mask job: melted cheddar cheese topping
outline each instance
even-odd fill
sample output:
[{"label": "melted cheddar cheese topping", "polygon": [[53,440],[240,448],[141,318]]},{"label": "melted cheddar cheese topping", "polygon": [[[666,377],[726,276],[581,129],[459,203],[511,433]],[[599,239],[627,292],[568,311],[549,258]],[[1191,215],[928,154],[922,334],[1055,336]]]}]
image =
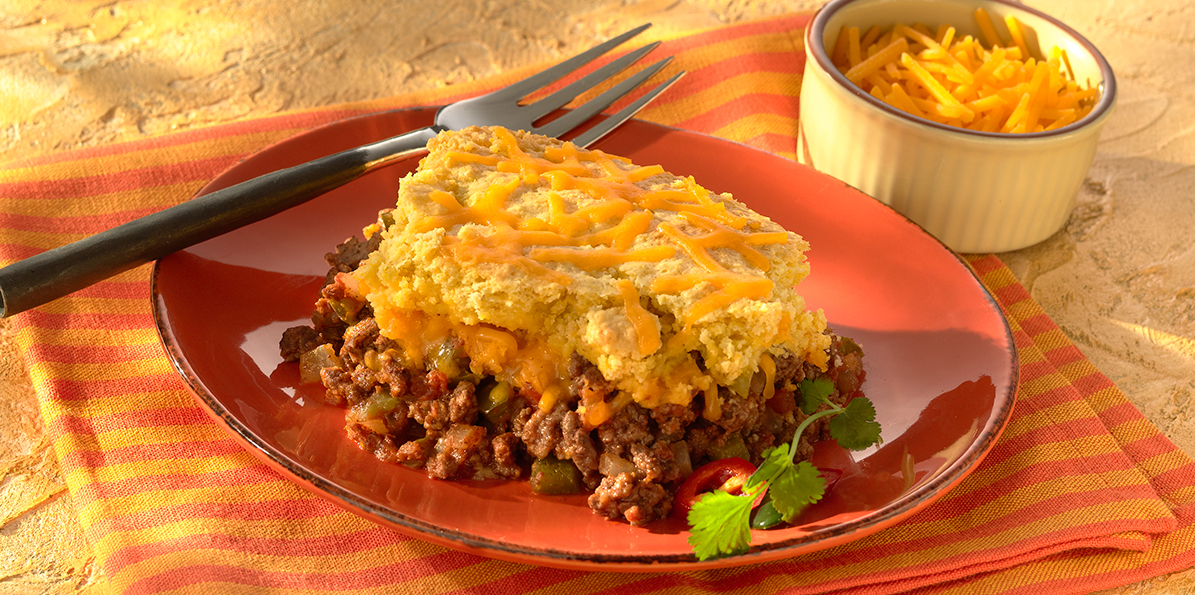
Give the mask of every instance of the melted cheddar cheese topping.
[{"label": "melted cheddar cheese topping", "polygon": [[824,368],[828,340],[821,311],[809,312],[794,288],[808,272],[805,241],[725,195],[712,193],[691,179],[671,175],[658,165],[640,167],[623,158],[526,133],[477,127],[438,135],[418,170],[402,180],[393,225],[383,232],[382,245],[355,273],[384,333],[412,352],[426,349],[446,333],[461,339],[475,369],[511,381],[519,389],[541,397],[541,408],[568,396],[567,358],[576,352],[591,362],[620,390],[611,402],[579,404],[588,424],[598,425],[632,400],[650,408],[665,403],[688,404],[696,394],[706,394],[706,417],[721,415],[716,386],[727,386],[746,374],[775,373],[771,354],[790,353]]}]

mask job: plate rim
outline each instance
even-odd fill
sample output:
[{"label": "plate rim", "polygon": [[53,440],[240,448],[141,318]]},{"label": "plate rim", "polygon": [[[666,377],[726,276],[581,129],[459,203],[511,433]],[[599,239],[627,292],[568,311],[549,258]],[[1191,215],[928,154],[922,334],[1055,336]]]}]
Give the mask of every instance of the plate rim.
[{"label": "plate rim", "polygon": [[[209,391],[200,377],[192,370],[169,325],[167,309],[158,287],[162,260],[154,261],[150,278],[151,309],[158,335],[173,369],[208,415],[254,456],[295,484],[369,521],[398,531],[408,536],[487,557],[515,562],[576,570],[630,572],[688,571],[739,566],[791,557],[823,550],[852,541],[855,533],[866,530],[868,534],[885,529],[937,501],[969,475],[985,459],[1006,428],[1019,394],[1019,358],[1015,337],[1001,306],[966,261],[925,229],[886,204],[831,176],[760,148],[700,132],[634,119],[637,125],[659,128],[666,132],[696,135],[781,159],[847,186],[923,233],[954,258],[982,293],[983,299],[1000,320],[1007,346],[1009,387],[1003,395],[997,393],[993,419],[994,431],[970,445],[962,456],[916,490],[903,494],[879,510],[785,540],[752,545],[748,553],[699,561],[689,552],[682,554],[584,554],[557,549],[522,546],[444,528],[398,512],[359,495],[327,479],[263,441]],[[261,154],[301,141],[307,136],[361,120],[368,120],[403,112],[411,114],[436,110],[439,106],[415,106],[352,116],[325,123],[261,147],[222,170],[194,194],[194,198],[230,185],[219,181]]]}]

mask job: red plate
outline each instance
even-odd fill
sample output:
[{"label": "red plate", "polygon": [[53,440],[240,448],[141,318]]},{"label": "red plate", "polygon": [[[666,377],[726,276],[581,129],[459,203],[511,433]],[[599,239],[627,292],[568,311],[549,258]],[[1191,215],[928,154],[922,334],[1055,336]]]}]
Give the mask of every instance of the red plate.
[{"label": "red plate", "polygon": [[[639,165],[658,164],[718,192],[727,192],[809,240],[812,274],[799,288],[811,307],[823,308],[833,328],[860,343],[865,350],[866,392],[876,406],[884,440],[881,447],[850,455],[836,448],[820,448],[815,462],[846,470],[833,492],[804,516],[797,528],[754,532],[750,553],[701,563],[692,556],[684,523],[666,519],[638,529],[591,514],[583,497],[534,496],[525,481],[434,481],[420,471],[378,461],[345,438],[343,410],[321,404],[321,387],[297,387],[297,365],[281,363],[277,345],[284,328],[307,322],[326,269],[322,255],[375,219],[378,209],[393,205],[399,178],[417,165],[414,159],[374,173],[307,204],[158,261],[153,274],[154,315],[169,357],[200,404],[250,451],[296,483],[364,517],[425,540],[487,556],[542,565],[605,571],[680,570],[747,564],[819,550],[866,536],[900,521],[933,502],[975,468],[997,439],[1013,407],[1017,382],[1016,353],[1008,326],[990,295],[955,254],[895,211],[834,179],[780,157],[725,140],[633,120],[599,143],[598,149],[629,157]],[[221,174],[203,192],[432,123],[433,109],[410,109],[354,118],[307,132],[265,149]]]}]

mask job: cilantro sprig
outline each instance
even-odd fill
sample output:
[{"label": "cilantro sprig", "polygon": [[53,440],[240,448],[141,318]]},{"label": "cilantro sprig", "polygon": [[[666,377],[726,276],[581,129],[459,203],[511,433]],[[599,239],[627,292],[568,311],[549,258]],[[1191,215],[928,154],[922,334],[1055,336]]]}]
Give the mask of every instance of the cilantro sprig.
[{"label": "cilantro sprig", "polygon": [[699,560],[742,553],[749,548],[751,539],[750,516],[755,504],[765,492],[770,496],[770,503],[786,522],[791,522],[808,506],[821,500],[825,493],[826,484],[818,469],[807,461],[794,462],[797,445],[801,436],[812,422],[831,415],[828,425],[831,436],[843,447],[852,450],[862,450],[880,442],[880,425],[876,422],[874,405],[865,397],[858,396],[842,407],[829,400],[834,390],[833,381],[824,377],[815,380],[806,379],[800,383],[801,400],[800,408],[807,416],[797,428],[792,441],[766,450],[761,464],[747,480],[738,496],[720,490],[708,493],[694,503],[687,518],[691,533],[688,540]]}]

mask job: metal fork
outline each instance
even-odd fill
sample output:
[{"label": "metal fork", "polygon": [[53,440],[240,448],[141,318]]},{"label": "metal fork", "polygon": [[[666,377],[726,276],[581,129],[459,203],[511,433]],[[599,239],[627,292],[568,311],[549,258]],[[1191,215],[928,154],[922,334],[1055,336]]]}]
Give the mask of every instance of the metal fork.
[{"label": "metal fork", "polygon": [[[7,317],[66,295],[127,270],[284,211],[352,181],[369,172],[424,151],[427,141],[443,130],[458,130],[473,125],[496,125],[558,137],[574,130],[652,77],[672,59],[667,58],[645,68],[564,115],[536,127],[539,120],[633,64],[656,47],[657,42],[631,52],[533,103],[521,106],[518,101],[572,73],[651,26],[646,24],[505,88],[438,109],[434,125],[272,173],[218,190],[68,245],[61,246],[0,269],[0,317]],[[683,71],[571,140],[579,146],[588,146],[627,120],[680,78]]]}]

